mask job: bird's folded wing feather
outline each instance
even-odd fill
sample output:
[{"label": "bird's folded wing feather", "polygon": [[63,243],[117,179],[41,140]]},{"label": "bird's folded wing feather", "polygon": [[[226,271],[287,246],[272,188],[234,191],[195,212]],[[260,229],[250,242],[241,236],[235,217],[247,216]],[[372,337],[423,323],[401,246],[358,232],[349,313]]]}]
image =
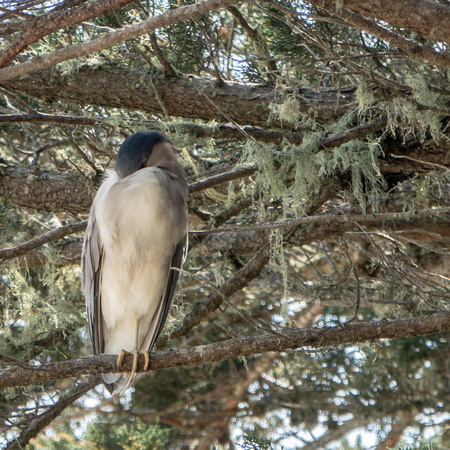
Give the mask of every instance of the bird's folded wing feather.
[{"label": "bird's folded wing feather", "polygon": [[95,218],[95,214],[91,214],[85,234],[83,246],[82,263],[83,285],[89,325],[89,330],[91,341],[93,346],[94,354],[99,354],[103,352],[104,348],[102,325],[101,302],[99,290],[101,279],[101,271],[103,254],[103,245],[101,241],[99,229]]},{"label": "bird's folded wing feather", "polygon": [[188,235],[186,234],[180,242],[176,246],[174,254],[171,263],[166,289],[162,301],[162,303],[154,334],[151,339],[148,351],[151,351],[152,348],[163,329],[166,320],[170,309],[172,305],[175,292],[180,273],[180,270],[186,257],[188,244]]}]

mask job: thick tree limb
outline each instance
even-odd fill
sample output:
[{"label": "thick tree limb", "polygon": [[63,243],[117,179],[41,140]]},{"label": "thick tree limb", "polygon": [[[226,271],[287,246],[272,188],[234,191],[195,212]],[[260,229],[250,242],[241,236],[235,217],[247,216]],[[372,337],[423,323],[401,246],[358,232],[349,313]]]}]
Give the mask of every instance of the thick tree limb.
[{"label": "thick tree limb", "polygon": [[46,211],[62,211],[82,214],[88,212],[95,193],[95,186],[100,184],[102,178],[98,177],[89,182],[88,177],[84,177],[77,173],[60,172],[55,170],[43,170],[39,169],[31,170],[27,168],[14,165],[0,166],[0,197],[8,193],[8,197],[12,204],[23,207]]},{"label": "thick tree limb", "polygon": [[[206,363],[242,356],[258,355],[271,351],[284,352],[290,350],[298,350],[317,349],[346,344],[354,344],[382,339],[389,339],[442,333],[450,331],[450,312],[443,312],[435,314],[413,318],[377,321],[370,323],[361,323],[315,329],[301,329],[293,328],[285,329],[280,333],[233,339],[212,344],[179,350],[160,352],[151,354],[149,370],[155,370],[179,367],[190,367]],[[84,359],[46,364],[42,366],[17,367],[0,371],[0,388],[26,385],[64,378],[117,372],[117,357],[113,355],[102,355]],[[124,361],[122,372],[131,372],[133,356],[127,356]],[[144,362],[142,357],[138,367],[139,371],[143,370]]]},{"label": "thick tree limb", "polygon": [[[42,170],[38,168],[32,169],[9,164],[4,168],[0,162],[0,196],[7,194],[10,201],[15,205],[40,210],[57,212],[62,211],[85,214],[88,212],[96,191],[102,180],[102,176],[100,174],[91,179],[84,177],[77,173],[63,172],[52,170]],[[190,193],[196,193],[229,181],[250,176],[256,170],[253,166],[221,174],[189,185]],[[41,245],[39,239],[45,240],[47,238],[43,236],[26,244],[27,251]],[[70,233],[70,228],[66,228],[67,234],[62,230],[54,233],[62,233],[60,237],[82,230],[82,225],[77,224],[81,229],[73,228]],[[5,249],[3,256],[0,252],[0,259],[8,253],[7,250],[13,255],[16,249]],[[53,240],[50,234],[47,239]]]},{"label": "thick tree limb", "polygon": [[[85,66],[78,69],[75,73],[63,75],[56,70],[44,70],[10,81],[0,80],[0,86],[12,92],[20,92],[48,101],[61,100],[83,105],[91,105],[138,110],[153,114],[165,114],[186,118],[196,118],[226,122],[235,121],[242,127],[247,124],[266,127],[269,116],[269,105],[274,99],[274,87],[268,86],[235,82],[226,82],[219,85],[213,80],[192,76],[166,77],[162,74],[145,75],[141,70],[113,66],[93,68]],[[322,123],[342,117],[354,101],[354,88],[338,93],[333,90],[317,92],[308,88],[301,88],[298,93],[301,112],[315,117],[318,122]]]},{"label": "thick tree limb", "polygon": [[[312,4],[323,9],[330,14],[343,18],[352,24],[352,27],[361,31],[365,31],[381,39],[386,41],[400,49],[413,58],[420,58],[440,66],[450,68],[450,57],[442,53],[434,51],[431,48],[419,45],[383,27],[378,25],[375,21],[367,19],[358,14],[347,10],[347,3],[345,0],[343,9],[336,8],[336,2],[332,0],[307,0]],[[428,4],[433,3],[436,5],[438,3],[421,0],[417,2],[408,0],[395,0],[393,3],[396,7],[415,4]],[[439,13],[435,11],[437,15],[442,14],[446,19],[439,18],[438,23],[443,25],[450,19],[450,8],[443,5]],[[386,17],[385,21],[391,24],[392,15],[379,13],[381,16]],[[449,26],[447,22],[445,34],[441,34],[450,40]],[[390,4],[390,0],[380,0],[374,3],[386,5]],[[395,17],[401,17],[404,13],[403,9],[401,12],[395,10]],[[353,5],[357,4],[368,3],[364,2],[352,1]],[[356,8],[356,10],[364,10],[364,7]],[[381,12],[384,7],[380,7]],[[409,17],[414,17],[414,14]]]},{"label": "thick tree limb", "polygon": [[[425,243],[429,242],[446,243],[450,236],[450,231],[447,220],[432,220],[425,217],[420,219],[399,220],[387,222],[378,222],[366,223],[367,232],[377,230],[389,234],[393,233],[400,241],[404,242],[409,240]],[[219,252],[228,252],[234,255],[253,255],[262,244],[268,240],[271,231],[254,231],[245,233],[209,235],[205,241],[198,244],[197,251],[204,255],[213,255]],[[332,222],[310,225],[293,234],[289,239],[288,244],[299,247],[315,242],[333,240],[348,233],[361,231],[356,222],[351,221],[336,223]]]},{"label": "thick tree limb", "polygon": [[[344,8],[357,13],[367,18],[381,20],[395,27],[409,29],[421,35],[440,41],[446,42],[450,44],[450,7],[437,1],[423,0],[373,0],[369,1],[351,0],[345,0],[342,2]],[[339,16],[338,3],[332,2],[326,0],[321,3],[334,4],[334,8]],[[308,0],[309,3],[318,4]]]}]

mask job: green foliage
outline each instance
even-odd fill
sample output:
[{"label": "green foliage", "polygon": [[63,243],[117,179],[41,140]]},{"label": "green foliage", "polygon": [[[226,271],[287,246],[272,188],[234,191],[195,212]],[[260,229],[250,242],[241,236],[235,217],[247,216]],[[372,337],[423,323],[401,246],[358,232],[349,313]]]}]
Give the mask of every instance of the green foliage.
[{"label": "green foliage", "polygon": [[[17,356],[17,352],[29,351],[28,345],[38,336],[49,331],[71,329],[85,323],[84,312],[73,302],[78,299],[80,277],[77,271],[62,269],[57,266],[58,254],[53,248],[48,247],[44,253],[47,257],[45,267],[39,270],[27,271],[19,268],[16,260],[12,260],[3,274],[3,282],[7,289],[5,294],[1,299],[1,306],[3,310],[3,320],[0,324],[0,352]],[[12,312],[19,317],[20,321],[13,321],[11,316]]]},{"label": "green foliage", "polygon": [[436,442],[438,440],[434,440],[431,442],[424,442],[424,440],[420,440],[422,441],[418,443],[418,446],[414,446],[414,447],[408,445],[406,446],[401,445],[396,446],[394,450],[445,450],[446,447],[443,446]]},{"label": "green foliage", "polygon": [[152,425],[147,424],[139,419],[135,419],[124,423],[97,422],[89,424],[86,441],[94,445],[96,449],[103,450],[117,449],[136,450],[166,450],[170,432],[170,429],[163,427],[158,424]]},{"label": "green foliage", "polygon": [[[308,41],[300,33],[296,33],[286,24],[285,20],[279,20],[286,18],[281,15],[279,10],[275,8],[268,8],[272,14],[267,14],[263,16],[264,31],[267,36],[271,51],[276,55],[288,56],[291,58],[298,58],[305,57],[308,53],[307,49],[304,44]],[[290,2],[283,0],[279,2],[281,6],[290,8]],[[311,7],[302,3],[301,8],[304,12],[311,11]]]},{"label": "green foliage", "polygon": [[236,443],[239,447],[245,450],[273,450],[274,448],[271,443],[271,440],[266,438],[263,436],[258,436],[254,433],[250,433],[242,436],[242,443]]},{"label": "green foliage", "polygon": [[62,432],[57,434],[57,437],[52,437],[43,435],[37,439],[33,440],[27,448],[30,450],[38,450],[42,449],[49,450],[77,450],[83,448],[88,448],[84,445],[79,445],[81,444],[72,434]]}]

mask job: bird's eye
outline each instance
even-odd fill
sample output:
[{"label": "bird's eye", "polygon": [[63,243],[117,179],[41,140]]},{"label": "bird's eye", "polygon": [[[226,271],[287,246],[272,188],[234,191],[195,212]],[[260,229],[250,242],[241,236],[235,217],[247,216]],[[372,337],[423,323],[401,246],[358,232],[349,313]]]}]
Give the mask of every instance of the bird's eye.
[{"label": "bird's eye", "polygon": [[143,163],[142,162],[140,166],[141,170],[142,168],[146,168],[147,166],[148,165],[144,162]]}]

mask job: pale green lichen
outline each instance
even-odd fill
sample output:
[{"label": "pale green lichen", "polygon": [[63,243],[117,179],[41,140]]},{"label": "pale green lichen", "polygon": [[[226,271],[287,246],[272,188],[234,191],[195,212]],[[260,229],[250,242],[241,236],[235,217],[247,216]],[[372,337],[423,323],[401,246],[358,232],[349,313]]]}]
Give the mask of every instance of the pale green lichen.
[{"label": "pale green lichen", "polygon": [[336,170],[345,171],[350,171],[351,175],[351,180],[352,194],[358,202],[364,214],[368,203],[373,207],[374,211],[378,211],[379,201],[378,203],[380,190],[386,185],[384,179],[380,173],[377,160],[380,154],[380,149],[377,142],[368,143],[354,140],[342,145],[331,152],[321,152],[318,156],[320,159],[320,167],[319,176],[331,176]]},{"label": "pale green lichen", "polygon": [[362,115],[366,113],[369,108],[375,103],[376,99],[375,95],[373,91],[370,87],[365,81],[361,81],[355,93],[356,98],[358,102],[358,115]]},{"label": "pale green lichen", "polygon": [[270,264],[272,268],[281,274],[283,285],[283,292],[281,298],[280,297],[281,307],[280,314],[285,322],[289,322],[289,303],[288,274],[288,267],[284,252],[283,234],[282,234],[281,230],[274,230],[271,232],[270,241],[271,249]]},{"label": "pale green lichen", "polygon": [[344,0],[336,0],[336,11],[337,13],[341,13],[344,5]]}]

